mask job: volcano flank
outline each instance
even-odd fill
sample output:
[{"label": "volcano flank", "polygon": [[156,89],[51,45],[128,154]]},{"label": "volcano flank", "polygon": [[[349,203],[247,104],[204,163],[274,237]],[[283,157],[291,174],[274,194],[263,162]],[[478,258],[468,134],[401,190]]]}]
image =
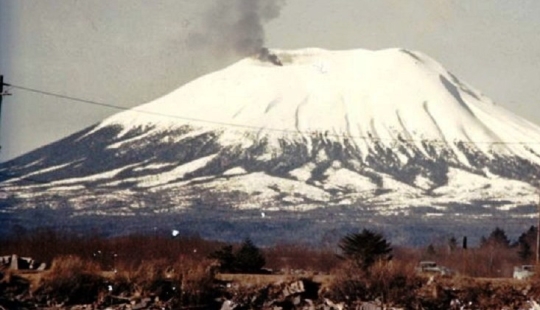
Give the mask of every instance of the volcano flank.
[{"label": "volcano flank", "polygon": [[240,240],[247,234],[262,243],[280,240],[299,240],[317,242],[330,234],[366,227],[381,229],[388,233],[394,243],[417,243],[456,231],[473,236],[502,223],[510,233],[519,232],[534,223],[536,197],[534,183],[540,167],[540,128],[500,107],[480,92],[460,80],[431,58],[419,52],[401,49],[332,51],[311,48],[298,50],[266,50],[263,56],[246,58],[224,69],[199,78],[156,100],[114,115],[87,129],[0,165],[0,217],[4,223],[16,223],[27,226],[64,225],[79,229],[95,227],[112,234],[159,227],[199,233],[204,236]]}]

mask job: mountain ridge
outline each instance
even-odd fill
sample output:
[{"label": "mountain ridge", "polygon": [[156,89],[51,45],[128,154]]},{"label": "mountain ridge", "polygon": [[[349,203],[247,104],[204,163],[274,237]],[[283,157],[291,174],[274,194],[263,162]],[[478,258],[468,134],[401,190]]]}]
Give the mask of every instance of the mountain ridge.
[{"label": "mountain ridge", "polygon": [[320,216],[325,212],[349,214],[336,222],[338,226],[350,227],[369,218],[372,226],[390,216],[410,218],[407,228],[417,221],[442,217],[469,217],[480,221],[490,214],[505,214],[524,224],[533,218],[536,195],[533,183],[540,170],[540,128],[502,109],[478,91],[459,80],[435,61],[422,53],[400,49],[332,51],[311,48],[293,51],[270,50],[274,63],[254,56],[198,79],[160,98],[130,110],[116,114],[93,126],[0,166],[0,191],[7,193],[0,200],[0,211],[10,214],[43,206],[47,209],[68,211],[71,217],[103,215],[134,216],[141,214],[181,214],[187,218],[200,211],[213,220],[218,208],[230,211],[231,217],[256,211],[263,212],[268,219],[277,214],[301,214],[316,227],[333,225]]}]

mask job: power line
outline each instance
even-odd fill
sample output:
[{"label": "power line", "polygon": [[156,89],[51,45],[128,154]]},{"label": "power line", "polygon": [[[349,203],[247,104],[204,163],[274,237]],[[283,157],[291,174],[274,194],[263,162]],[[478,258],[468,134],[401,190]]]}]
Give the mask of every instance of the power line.
[{"label": "power line", "polygon": [[[172,118],[187,121],[217,125],[228,127],[233,127],[247,129],[258,132],[262,130],[287,133],[299,135],[312,135],[317,133],[326,137],[334,137],[346,139],[352,139],[376,141],[385,141],[417,143],[448,144],[452,142],[439,139],[415,139],[393,138],[378,138],[370,136],[361,136],[349,135],[327,132],[324,133],[307,131],[283,129],[284,128],[260,127],[256,126],[223,122],[181,116],[151,111],[140,110],[135,108],[129,108],[107,103],[75,97],[18,85],[5,83],[2,85],[21,90],[73,101],[110,108],[117,110],[134,112],[156,116]],[[540,141],[517,141],[513,142],[505,141],[498,142],[482,141],[456,141],[453,143],[472,144],[507,145],[523,145],[540,144]]]},{"label": "power line", "polygon": [[91,100],[83,99],[71,96],[63,95],[46,91],[15,85],[11,84],[3,84],[17,89],[59,98],[64,99],[90,104],[111,108],[118,110],[135,112],[157,116],[173,118],[189,121],[213,124],[218,125],[233,127],[237,127],[249,129],[259,130],[263,129],[275,131],[289,132],[293,133],[294,131],[284,129],[272,128],[266,128],[254,126],[221,122],[207,120],[194,118],[184,117],[176,115],[169,114],[150,111],[141,110],[134,108],[128,108],[120,106]]},{"label": "power line", "polygon": [[115,109],[120,110],[128,110],[128,108],[123,107],[111,104],[104,103],[96,101],[70,96],[60,94],[41,90],[10,84],[3,84],[6,86],[17,89],[21,90],[40,94],[68,100],[84,103],[101,106]]}]

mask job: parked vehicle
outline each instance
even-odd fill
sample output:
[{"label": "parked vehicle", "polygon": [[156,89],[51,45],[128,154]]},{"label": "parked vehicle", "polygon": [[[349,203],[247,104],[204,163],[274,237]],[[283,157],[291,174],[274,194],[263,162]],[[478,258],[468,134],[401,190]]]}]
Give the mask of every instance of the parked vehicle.
[{"label": "parked vehicle", "polygon": [[533,265],[521,265],[523,266],[518,266],[514,267],[513,278],[521,280],[526,279],[534,275],[535,273],[535,266]]}]

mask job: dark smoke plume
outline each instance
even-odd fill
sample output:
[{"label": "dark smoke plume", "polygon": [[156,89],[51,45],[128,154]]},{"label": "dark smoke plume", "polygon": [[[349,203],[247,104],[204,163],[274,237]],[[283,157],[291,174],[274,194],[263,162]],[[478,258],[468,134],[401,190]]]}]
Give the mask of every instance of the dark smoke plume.
[{"label": "dark smoke plume", "polygon": [[259,52],[258,56],[259,60],[266,61],[268,61],[277,66],[283,66],[283,64],[277,55],[271,52],[268,48],[264,47],[262,47]]},{"label": "dark smoke plume", "polygon": [[214,5],[209,8],[204,17],[202,28],[190,35],[187,42],[190,47],[199,50],[203,50],[211,52],[215,54],[232,54],[238,56],[247,56],[259,53],[264,45],[265,41],[265,37],[264,24],[273,19],[278,17],[281,9],[285,3],[285,0],[216,0]]}]

